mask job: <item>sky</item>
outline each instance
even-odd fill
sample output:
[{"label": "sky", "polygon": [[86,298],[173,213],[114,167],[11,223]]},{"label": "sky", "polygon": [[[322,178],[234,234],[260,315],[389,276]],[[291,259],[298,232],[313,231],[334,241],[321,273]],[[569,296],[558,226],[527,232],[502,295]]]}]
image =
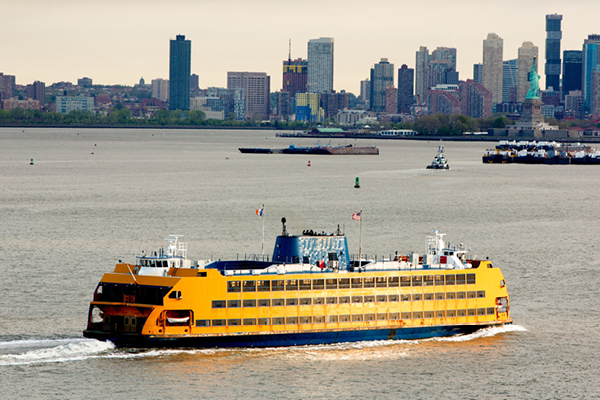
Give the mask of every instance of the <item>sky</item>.
[{"label": "sky", "polygon": [[[457,68],[462,80],[473,77],[473,64],[482,62],[483,41],[491,31],[504,38],[504,60],[517,58],[517,50],[525,40],[538,46],[541,60],[545,53],[545,14],[563,14],[561,50],[581,50],[584,39],[590,34],[600,34],[600,1],[596,0],[422,0],[418,1],[394,0],[139,0],[0,0],[0,38],[0,72],[16,76],[16,84],[26,85],[38,79],[48,85],[65,80],[76,83],[78,78],[90,77],[96,85],[135,85],[143,77],[147,83],[156,78],[169,79],[169,40],[181,34],[192,42],[191,72],[199,75],[200,87],[226,87],[227,71],[265,72],[271,76],[271,92],[280,90],[282,85],[282,62],[288,58],[288,42],[292,40],[292,58],[307,58],[307,40],[323,37],[334,37],[334,89],[360,94],[360,81],[369,77],[370,68],[382,58],[388,58],[397,70],[403,63],[414,69],[416,51],[423,45],[431,51],[438,47],[457,47]],[[544,80],[543,64],[540,69],[542,88]]]}]

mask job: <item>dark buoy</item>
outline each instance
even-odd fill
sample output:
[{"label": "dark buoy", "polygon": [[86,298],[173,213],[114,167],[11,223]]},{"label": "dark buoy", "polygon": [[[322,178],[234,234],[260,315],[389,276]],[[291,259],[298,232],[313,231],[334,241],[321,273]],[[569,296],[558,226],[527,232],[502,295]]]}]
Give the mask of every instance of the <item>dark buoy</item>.
[{"label": "dark buoy", "polygon": [[354,188],[360,188],[359,177],[356,177],[355,179],[355,183]]},{"label": "dark buoy", "polygon": [[34,165],[34,162],[33,157],[30,162],[30,165]]}]

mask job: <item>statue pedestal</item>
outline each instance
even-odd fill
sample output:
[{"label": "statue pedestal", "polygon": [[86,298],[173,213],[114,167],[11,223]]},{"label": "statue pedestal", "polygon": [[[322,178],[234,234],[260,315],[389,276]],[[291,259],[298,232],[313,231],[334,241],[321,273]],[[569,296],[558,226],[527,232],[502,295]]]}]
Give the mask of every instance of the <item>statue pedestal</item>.
[{"label": "statue pedestal", "polygon": [[519,121],[521,126],[528,126],[535,127],[540,123],[544,123],[544,118],[542,114],[542,101],[539,99],[525,99],[523,105],[523,110]]}]

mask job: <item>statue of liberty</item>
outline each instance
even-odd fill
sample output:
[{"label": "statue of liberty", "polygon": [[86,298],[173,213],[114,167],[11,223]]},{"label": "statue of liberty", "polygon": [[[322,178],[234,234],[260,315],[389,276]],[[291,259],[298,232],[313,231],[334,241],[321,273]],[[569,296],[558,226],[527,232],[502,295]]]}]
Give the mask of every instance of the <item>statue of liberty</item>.
[{"label": "statue of liberty", "polygon": [[539,80],[540,76],[537,74],[536,67],[536,56],[533,59],[533,64],[529,74],[530,88],[526,96],[526,99],[540,99],[539,94]]}]

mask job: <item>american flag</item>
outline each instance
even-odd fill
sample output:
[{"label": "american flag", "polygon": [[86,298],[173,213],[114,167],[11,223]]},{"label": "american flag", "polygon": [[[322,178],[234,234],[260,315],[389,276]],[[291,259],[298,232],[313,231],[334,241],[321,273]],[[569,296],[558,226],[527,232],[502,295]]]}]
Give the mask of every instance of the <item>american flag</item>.
[{"label": "american flag", "polygon": [[255,212],[256,215],[259,216],[263,216],[264,208],[259,208],[261,209],[257,209]]},{"label": "american flag", "polygon": [[353,214],[352,217],[353,220],[356,220],[360,221],[361,219],[361,212],[357,212]]}]

